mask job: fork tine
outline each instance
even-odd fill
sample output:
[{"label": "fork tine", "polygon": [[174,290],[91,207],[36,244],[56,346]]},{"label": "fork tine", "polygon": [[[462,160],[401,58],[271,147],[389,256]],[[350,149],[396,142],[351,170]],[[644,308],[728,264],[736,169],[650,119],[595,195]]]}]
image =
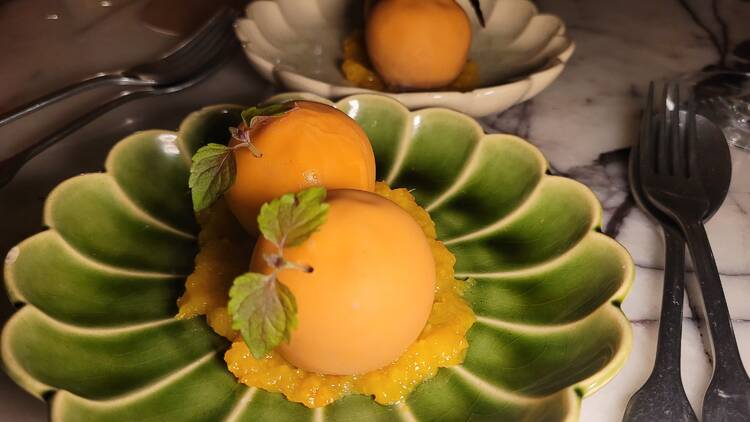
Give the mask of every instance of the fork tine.
[{"label": "fork tine", "polygon": [[219,31],[212,34],[201,42],[195,45],[189,55],[180,55],[175,57],[168,62],[175,66],[186,66],[201,60],[204,56],[214,54],[218,47],[223,44],[227,34],[232,35],[231,28],[229,25],[222,25]]},{"label": "fork tine", "polygon": [[161,75],[162,79],[156,79],[157,84],[175,83],[184,78],[186,67],[194,68],[201,60],[209,48],[214,48],[223,38],[235,16],[234,11],[226,7],[222,7],[192,36],[155,62],[140,64],[123,72],[127,74],[134,74],[137,79],[143,74],[156,76]]},{"label": "fork tine", "polygon": [[224,23],[229,15],[227,6],[223,6],[210,18],[189,38],[184,42],[177,46],[164,56],[164,60],[189,55],[191,50],[204,44],[207,39],[219,37],[224,29]]},{"label": "fork tine", "polygon": [[185,79],[182,79],[179,83],[168,85],[157,86],[155,90],[161,90],[164,92],[177,92],[194,85],[205,78],[216,70],[219,64],[226,60],[239,45],[234,34],[228,31],[222,39],[220,43],[214,51],[210,54],[206,54],[201,60],[199,65],[184,75]]},{"label": "fork tine", "polygon": [[150,71],[159,74],[166,75],[157,83],[160,85],[166,85],[178,83],[190,78],[194,74],[201,71],[202,68],[218,54],[222,52],[229,39],[236,39],[230,23],[233,18],[231,14],[227,14],[226,18],[222,21],[217,21],[217,30],[199,42],[191,48],[189,55],[180,54],[164,59],[160,60],[156,68],[152,68]]},{"label": "fork tine", "polygon": [[213,45],[218,40],[222,38],[229,27],[229,22],[227,10],[223,10],[205,24],[205,31],[200,35],[193,38],[186,44],[184,48],[177,48],[174,52],[163,59],[164,62],[174,64],[189,60],[195,56],[203,53],[208,45]]},{"label": "fork tine", "polygon": [[653,119],[653,110],[654,88],[654,83],[650,81],[646,104],[642,112],[640,132],[639,147],[638,146],[640,174],[649,174],[653,173],[654,167]]},{"label": "fork tine", "polygon": [[697,134],[696,121],[696,104],[694,94],[695,93],[691,92],[688,101],[688,110],[685,123],[685,148],[687,151],[687,163],[686,176],[691,177],[698,172],[697,161],[698,161],[696,143]]},{"label": "fork tine", "polygon": [[679,115],[680,107],[680,87],[678,83],[673,84],[673,90],[674,94],[672,100],[673,107],[670,119],[670,141],[671,151],[668,152],[671,159],[667,161],[670,168],[670,174],[682,176],[683,149],[680,134],[680,119]]},{"label": "fork tine", "polygon": [[215,57],[220,56],[222,52],[229,43],[237,40],[232,30],[227,30],[222,33],[221,37],[205,47],[201,52],[200,56],[196,55],[195,57],[201,57],[201,64],[192,67],[197,67],[197,72],[207,63],[215,59]]}]

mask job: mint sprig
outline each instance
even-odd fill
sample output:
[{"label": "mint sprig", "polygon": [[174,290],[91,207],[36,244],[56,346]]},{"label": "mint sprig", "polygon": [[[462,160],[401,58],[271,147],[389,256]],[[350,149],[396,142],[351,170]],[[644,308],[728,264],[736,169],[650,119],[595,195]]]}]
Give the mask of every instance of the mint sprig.
[{"label": "mint sprig", "polygon": [[256,273],[246,273],[236,278],[230,290],[230,298],[228,309],[233,318],[233,328],[240,331],[252,354],[257,358],[261,358],[283,341],[289,341],[291,330],[297,326],[297,306],[293,295],[286,286],[277,281],[275,274],[267,275]]},{"label": "mint sprig", "polygon": [[279,272],[285,269],[294,269],[312,273],[313,268],[308,265],[286,260],[283,255],[284,246],[297,246],[306,240],[325,223],[329,207],[325,202],[326,190],[321,187],[313,187],[296,194],[287,194],[263,205],[258,218],[258,223],[261,234],[277,248],[277,252],[263,257],[272,269],[271,273],[266,275],[252,272],[246,273],[236,278],[229,292],[230,299],[228,309],[232,319],[232,328],[238,330],[254,357],[259,360],[283,341],[288,341],[292,330],[297,327],[297,308],[295,298],[289,289],[278,278]]},{"label": "mint sprig", "polygon": [[282,250],[285,246],[292,247],[297,246],[309,237],[325,220],[330,205],[323,203],[327,192],[323,187],[314,187],[305,190],[295,195],[288,194],[261,207],[258,219],[259,229],[265,238]]},{"label": "mint sprig", "polygon": [[200,211],[210,206],[233,185],[236,177],[236,161],[233,153],[233,149],[246,148],[256,157],[260,158],[263,154],[254,145],[251,138],[252,129],[263,120],[286,113],[296,107],[296,103],[292,101],[261,107],[251,107],[245,110],[241,114],[243,122],[239,127],[230,127],[229,131],[232,139],[239,142],[232,147],[215,143],[210,143],[202,147],[193,155],[189,181],[194,211]]}]

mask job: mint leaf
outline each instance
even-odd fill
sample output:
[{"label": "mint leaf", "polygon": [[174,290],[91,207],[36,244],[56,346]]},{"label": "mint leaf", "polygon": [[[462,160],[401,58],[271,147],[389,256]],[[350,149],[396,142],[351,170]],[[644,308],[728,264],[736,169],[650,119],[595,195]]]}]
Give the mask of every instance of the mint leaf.
[{"label": "mint leaf", "polygon": [[295,107],[294,101],[288,101],[286,102],[259,107],[257,106],[251,107],[241,112],[241,116],[243,121],[248,127],[252,127],[254,122],[252,121],[257,117],[267,117],[279,115],[291,110]]},{"label": "mint leaf", "polygon": [[257,219],[259,230],[265,238],[282,250],[281,243],[284,236],[284,232],[282,228],[282,220],[287,221],[291,210],[295,203],[294,194],[286,194],[278,198],[273,200],[262,205]]},{"label": "mint leaf", "polygon": [[258,218],[259,229],[265,238],[280,248],[296,246],[303,242],[326,221],[329,205],[323,202],[326,196],[326,190],[322,187],[312,187],[295,194],[287,194],[262,206]]},{"label": "mint leaf", "polygon": [[295,297],[289,288],[281,282],[277,280],[276,285],[278,298],[283,307],[286,321],[287,321],[283,341],[289,342],[291,336],[291,331],[297,328],[298,324],[297,313],[297,305]]},{"label": "mint leaf", "polygon": [[231,148],[221,144],[209,143],[198,150],[193,157],[190,171],[189,186],[191,190],[194,211],[200,211],[210,206],[234,184],[236,173],[236,163]]},{"label": "mint leaf", "polygon": [[294,296],[286,286],[276,280],[275,273],[268,275],[256,273],[247,273],[235,278],[229,293],[228,311],[232,317],[232,328],[239,331],[253,356],[258,360],[263,357],[282,342],[290,339],[291,332],[298,324],[297,315],[297,306]]}]

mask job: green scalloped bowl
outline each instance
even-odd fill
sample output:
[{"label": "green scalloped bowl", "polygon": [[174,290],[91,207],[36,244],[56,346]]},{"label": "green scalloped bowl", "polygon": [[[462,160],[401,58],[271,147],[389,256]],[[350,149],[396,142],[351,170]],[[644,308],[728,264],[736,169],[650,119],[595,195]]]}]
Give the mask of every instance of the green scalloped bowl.
[{"label": "green scalloped bowl", "polygon": [[416,421],[577,421],[581,399],[611,379],[623,364],[631,346],[631,329],[619,306],[633,281],[633,263],[623,247],[598,231],[602,210],[594,195],[579,182],[546,174],[546,160],[536,148],[518,137],[500,134],[486,135],[474,119],[448,109],[428,109],[412,112],[390,98],[374,95],[356,95],[334,104],[360,123],[371,139],[377,160],[378,178],[396,187],[408,187],[435,220],[439,237],[457,257],[456,276],[477,279],[465,295],[478,317],[469,334],[470,347],[463,365],[440,370],[436,377],[423,383],[402,405],[382,406],[364,396],[350,396],[315,411],[285,400],[283,396],[238,384],[221,359],[228,344],[209,329],[202,318],[185,321],[172,319],[185,277],[192,269],[197,230],[187,186],[190,156],[205,142],[227,140],[227,127],[238,123],[241,106],[225,105],[211,106],[187,116],[177,132],[158,130],[138,132],[120,141],[107,156],[106,173],[77,176],[57,185],[46,201],[44,220],[50,229],[26,239],[8,253],[3,274],[10,298],[21,306],[2,332],[2,358],[6,371],[24,390],[50,401],[53,421]]}]

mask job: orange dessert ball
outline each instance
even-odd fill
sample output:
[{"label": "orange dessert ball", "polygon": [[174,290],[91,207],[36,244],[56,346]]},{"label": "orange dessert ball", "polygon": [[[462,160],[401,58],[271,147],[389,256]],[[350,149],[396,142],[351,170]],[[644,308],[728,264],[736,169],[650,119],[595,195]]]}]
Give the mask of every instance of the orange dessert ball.
[{"label": "orange dessert ball", "polygon": [[469,20],[463,9],[453,0],[380,0],[375,2],[368,16],[366,24],[366,44],[371,63],[387,83],[401,87],[426,89],[445,86],[458,77],[467,60],[467,56],[471,41],[471,29]]},{"label": "orange dessert ball", "polygon": [[[373,191],[375,182],[375,159],[368,137],[357,123],[342,111],[324,104],[306,101],[296,101],[296,107],[284,114],[267,119],[253,126],[251,130],[251,141],[263,156],[257,158],[246,147],[234,150],[237,168],[235,182],[226,194],[227,202],[232,212],[247,231],[253,234],[257,233],[257,216],[262,204],[287,193],[296,192],[312,186],[320,185],[329,189],[348,188]],[[238,141],[232,140],[230,146],[236,145]]]},{"label": "orange dessert ball", "polygon": [[[435,265],[430,247],[420,227],[410,215],[396,204],[374,193],[347,189],[329,191],[327,201],[330,205],[327,222],[300,246],[284,250],[284,257],[289,260],[310,265],[315,269],[311,274],[295,270],[282,270],[278,277],[294,294],[298,307],[298,327],[292,331],[290,342],[281,344],[277,349],[286,360],[297,368],[322,374],[344,375],[361,374],[378,369],[395,361],[417,338],[423,329],[431,311],[435,292]],[[271,272],[262,255],[277,251],[274,245],[262,238],[256,243],[250,270],[265,273]]]}]

